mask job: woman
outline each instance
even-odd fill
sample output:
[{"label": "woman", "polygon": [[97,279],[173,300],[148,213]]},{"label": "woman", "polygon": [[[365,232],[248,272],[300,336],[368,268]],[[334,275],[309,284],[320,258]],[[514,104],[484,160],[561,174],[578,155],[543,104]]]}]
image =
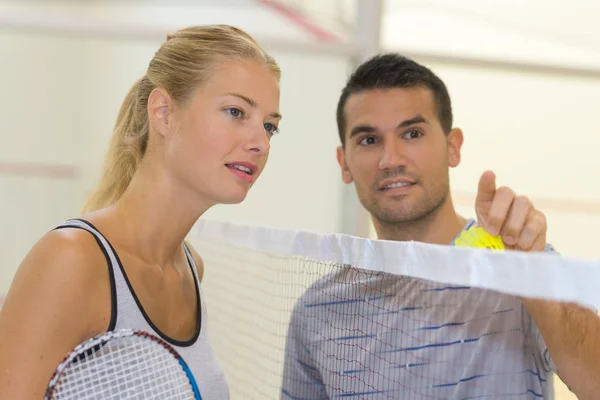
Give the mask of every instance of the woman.
[{"label": "woman", "polygon": [[279,67],[250,36],[236,28],[222,25],[186,28],[170,36],[151,61],[144,77],[131,88],[119,112],[102,179],[98,188],[89,201],[82,219],[68,221],[44,236],[26,256],[15,277],[0,315],[0,399],[40,399],[55,367],[75,345],[102,332],[124,328],[142,329],[159,335],[173,345],[189,363],[205,398],[216,400],[229,398],[226,383],[211,351],[203,324],[206,316],[199,287],[203,272],[202,259],[183,241],[193,225],[202,214],[217,203],[241,203],[264,168],[270,148],[269,142],[279,123]]}]

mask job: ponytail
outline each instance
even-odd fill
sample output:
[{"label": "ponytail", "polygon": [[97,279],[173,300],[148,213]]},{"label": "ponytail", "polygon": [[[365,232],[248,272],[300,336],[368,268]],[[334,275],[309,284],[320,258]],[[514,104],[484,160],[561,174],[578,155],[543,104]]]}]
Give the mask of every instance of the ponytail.
[{"label": "ponytail", "polygon": [[131,88],[127,94],[120,109],[114,128],[114,132],[108,150],[101,179],[97,187],[86,203],[83,210],[84,213],[91,212],[114,204],[123,195],[130,183],[138,167],[146,148],[148,135],[148,127],[146,106],[148,95],[140,97],[146,79],[139,79]]}]

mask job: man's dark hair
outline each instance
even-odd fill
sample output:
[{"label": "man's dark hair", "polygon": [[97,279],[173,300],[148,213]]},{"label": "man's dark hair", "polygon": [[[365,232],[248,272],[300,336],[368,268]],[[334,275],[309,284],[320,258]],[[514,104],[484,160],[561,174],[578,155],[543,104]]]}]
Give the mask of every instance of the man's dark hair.
[{"label": "man's dark hair", "polygon": [[343,146],[345,145],[345,132],[346,128],[345,111],[345,105],[351,95],[366,91],[380,89],[409,88],[421,87],[430,90],[433,94],[439,121],[445,133],[449,133],[452,128],[453,118],[450,96],[446,87],[442,80],[426,67],[412,60],[395,53],[388,53],[376,56],[361,64],[351,75],[342,91],[337,108],[337,122],[340,139]]}]

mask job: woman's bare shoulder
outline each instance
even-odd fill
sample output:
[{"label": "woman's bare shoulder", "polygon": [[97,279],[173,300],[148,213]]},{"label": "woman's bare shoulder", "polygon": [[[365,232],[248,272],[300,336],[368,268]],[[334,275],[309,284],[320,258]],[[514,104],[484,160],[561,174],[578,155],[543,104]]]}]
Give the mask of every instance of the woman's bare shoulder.
[{"label": "woman's bare shoulder", "polygon": [[49,232],[40,239],[26,256],[16,272],[0,313],[0,370],[7,372],[0,375],[0,392],[14,394],[13,398],[19,398],[25,393],[42,393],[44,382],[65,354],[82,341],[106,329],[110,321],[110,286],[105,258],[91,234],[80,229],[64,228]]}]

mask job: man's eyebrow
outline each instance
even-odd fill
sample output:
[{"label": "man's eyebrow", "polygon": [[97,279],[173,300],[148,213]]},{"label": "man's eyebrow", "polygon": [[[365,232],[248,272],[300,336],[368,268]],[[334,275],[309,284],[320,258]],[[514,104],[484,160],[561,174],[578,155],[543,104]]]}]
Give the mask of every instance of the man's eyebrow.
[{"label": "man's eyebrow", "polygon": [[356,135],[363,133],[371,133],[376,132],[376,128],[372,126],[363,124],[362,124],[354,126],[350,132],[349,137],[351,138]]},{"label": "man's eyebrow", "polygon": [[402,122],[398,125],[398,128],[403,128],[407,127],[421,123],[429,124],[428,120],[424,117],[422,115],[418,115],[414,117],[406,120]]},{"label": "man's eyebrow", "polygon": [[[376,127],[366,124],[360,124],[353,127],[350,132],[349,136],[350,138],[359,134],[364,133],[373,133],[377,131]],[[429,124],[427,119],[421,115],[416,116],[411,118],[403,121],[396,128],[404,128],[421,123]]]},{"label": "man's eyebrow", "polygon": [[[236,93],[226,93],[226,95],[234,96],[243,100],[251,106],[251,107],[255,108],[258,106],[256,101],[249,97]],[[277,119],[281,119],[282,117],[281,113],[274,112],[270,114],[271,117]]]}]

